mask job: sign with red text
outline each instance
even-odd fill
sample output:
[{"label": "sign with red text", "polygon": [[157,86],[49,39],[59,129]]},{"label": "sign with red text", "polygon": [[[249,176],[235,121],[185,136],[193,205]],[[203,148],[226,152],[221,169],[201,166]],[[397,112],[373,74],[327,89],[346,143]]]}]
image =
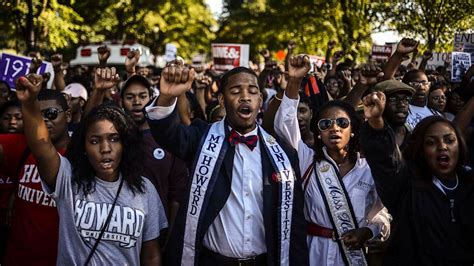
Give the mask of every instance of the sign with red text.
[{"label": "sign with red text", "polygon": [[372,59],[377,60],[388,60],[392,53],[393,49],[392,45],[372,45],[372,51],[371,53]]},{"label": "sign with red text", "polygon": [[249,67],[249,45],[245,44],[230,44],[218,43],[216,44],[212,44],[212,53],[213,63],[215,70],[220,71],[225,71],[241,66],[245,67]]}]

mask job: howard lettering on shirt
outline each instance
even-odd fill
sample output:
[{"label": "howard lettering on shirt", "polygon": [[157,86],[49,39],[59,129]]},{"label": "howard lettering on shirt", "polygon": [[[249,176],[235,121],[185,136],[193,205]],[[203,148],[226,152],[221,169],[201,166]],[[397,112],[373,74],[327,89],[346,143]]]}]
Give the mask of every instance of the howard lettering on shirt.
[{"label": "howard lettering on shirt", "polygon": [[24,170],[22,178],[19,181],[18,193],[18,197],[25,201],[31,202],[45,206],[56,207],[56,203],[53,198],[45,194],[41,188],[41,183],[40,185],[41,180],[37,168],[35,164],[24,164]]},{"label": "howard lettering on shirt", "polygon": [[207,188],[208,182],[212,174],[210,170],[211,166],[213,167],[214,161],[213,163],[214,156],[208,154],[211,152],[215,154],[215,149],[219,143],[221,137],[210,134],[209,139],[208,138],[209,143],[208,147],[203,150],[203,157],[201,161],[196,165],[197,172],[192,184],[192,199],[191,207],[189,213],[194,216],[199,212],[202,205],[204,194],[201,193],[201,187]]},{"label": "howard lettering on shirt", "polygon": [[[102,237],[103,240],[113,241],[119,243],[120,247],[129,248],[136,246],[136,242],[142,233],[145,218],[145,214],[142,210],[129,207],[116,205],[113,210],[110,222],[105,231]],[[81,235],[88,241],[92,239],[97,239],[111,209],[113,204],[107,203],[99,203],[78,199],[75,202],[75,214],[74,218],[76,227]]]}]

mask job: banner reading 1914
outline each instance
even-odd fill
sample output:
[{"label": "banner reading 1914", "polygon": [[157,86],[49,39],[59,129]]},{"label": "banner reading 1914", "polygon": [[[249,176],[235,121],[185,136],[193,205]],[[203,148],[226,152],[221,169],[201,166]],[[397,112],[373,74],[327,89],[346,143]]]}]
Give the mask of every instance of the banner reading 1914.
[{"label": "banner reading 1914", "polygon": [[[0,56],[0,80],[7,82],[12,89],[16,88],[15,87],[15,80],[21,76],[28,74],[31,61],[31,58],[12,54],[2,53]],[[43,61],[42,65],[38,68],[37,74],[43,74],[48,71],[51,75],[51,77],[46,87],[51,88],[54,77],[54,72],[51,63]]]},{"label": "banner reading 1914", "polygon": [[240,66],[247,67],[249,66],[249,45],[245,44],[230,44],[218,43],[216,44],[212,44],[212,52],[213,62],[215,70],[220,71],[226,71]]}]

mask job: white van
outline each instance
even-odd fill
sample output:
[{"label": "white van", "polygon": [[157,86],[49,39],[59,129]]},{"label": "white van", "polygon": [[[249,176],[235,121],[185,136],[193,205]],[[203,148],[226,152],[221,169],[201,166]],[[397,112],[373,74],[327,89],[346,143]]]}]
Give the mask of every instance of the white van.
[{"label": "white van", "polygon": [[97,48],[101,46],[106,45],[110,48],[111,54],[107,62],[108,65],[114,65],[123,66],[127,55],[130,50],[138,49],[140,51],[141,55],[138,65],[141,66],[151,66],[155,65],[154,58],[153,54],[151,53],[150,48],[140,44],[133,41],[126,41],[122,43],[115,42],[109,41],[104,41],[106,42],[90,44],[77,47],[76,58],[70,61],[70,66],[83,65],[98,65],[98,57]]}]

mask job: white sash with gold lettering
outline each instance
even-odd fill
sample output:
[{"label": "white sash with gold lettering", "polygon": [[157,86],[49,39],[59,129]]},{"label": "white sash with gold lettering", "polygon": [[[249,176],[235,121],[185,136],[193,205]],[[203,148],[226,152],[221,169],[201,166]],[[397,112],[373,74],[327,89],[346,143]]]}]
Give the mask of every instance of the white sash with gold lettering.
[{"label": "white sash with gold lettering", "polygon": [[225,140],[224,120],[211,125],[205,140],[202,146],[198,160],[197,160],[194,172],[192,176],[192,181],[186,216],[186,221],[183,247],[181,265],[185,266],[194,265],[195,263],[195,256],[196,238],[198,223],[209,183],[214,172],[218,173],[218,171],[214,171],[222,146]]},{"label": "white sash with gold lettering", "polygon": [[[321,162],[316,162],[316,173],[317,182],[325,202],[326,206],[330,213],[331,221],[337,233],[337,237],[338,239],[346,232],[358,228],[355,220],[355,216],[350,204],[343,184],[335,170],[333,165],[323,159]],[[343,252],[343,259],[350,265],[368,265],[362,249],[356,250],[350,250],[343,244],[341,240],[338,240],[338,243]]]},{"label": "white sash with gold lettering", "polygon": [[289,265],[290,236],[291,232],[292,215],[294,192],[294,186],[295,178],[291,163],[285,152],[272,136],[267,133],[259,127],[259,130],[264,138],[265,147],[271,156],[271,160],[274,168],[279,171],[280,187],[279,217],[280,235],[280,265]]}]

